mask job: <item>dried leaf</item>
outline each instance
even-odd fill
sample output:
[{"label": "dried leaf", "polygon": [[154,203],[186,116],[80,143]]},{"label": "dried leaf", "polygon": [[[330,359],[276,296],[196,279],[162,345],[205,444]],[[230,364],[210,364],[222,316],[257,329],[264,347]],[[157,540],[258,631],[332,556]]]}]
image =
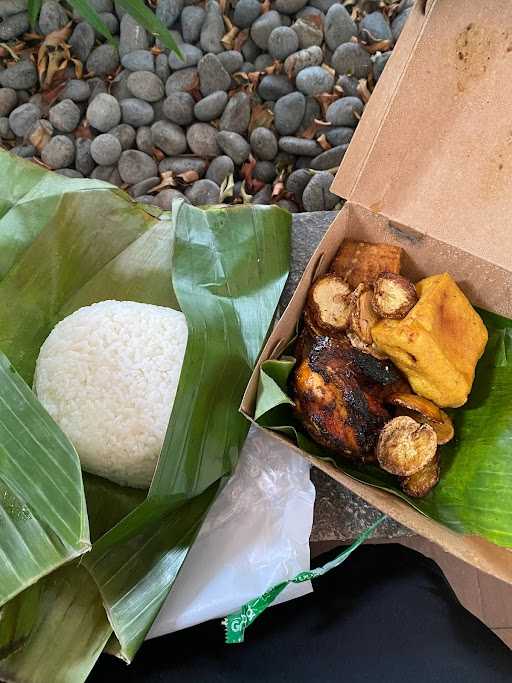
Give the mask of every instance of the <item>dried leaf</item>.
[{"label": "dried leaf", "polygon": [[52,137],[53,131],[52,125],[47,121],[43,120],[39,120],[35,126],[31,130],[28,137],[29,142],[38,150],[39,154]]},{"label": "dried leaf", "polygon": [[267,13],[271,8],[271,4],[270,0],[264,0],[261,4],[261,14]]},{"label": "dried leaf", "polygon": [[324,116],[329,106],[335,101],[340,98],[340,93],[336,91],[332,93],[323,93],[319,95],[315,96],[315,98],[319,103],[321,107]]},{"label": "dried leaf", "polygon": [[379,51],[384,52],[389,51],[392,46],[391,41],[386,40],[370,44],[361,43],[369,54],[374,54]]},{"label": "dried leaf", "polygon": [[317,140],[318,144],[322,147],[322,149],[326,151],[332,148],[332,146],[327,140],[325,134],[322,134]]},{"label": "dried leaf", "polygon": [[188,170],[190,171],[185,171],[176,175],[176,179],[181,181],[185,184],[192,183],[199,180],[199,176],[198,172],[193,170]]},{"label": "dried leaf", "polygon": [[357,23],[361,20],[363,15],[359,7],[354,6],[351,13],[351,17],[353,21]]},{"label": "dried leaf", "polygon": [[158,148],[153,146],[152,151],[152,155],[157,162],[161,161],[165,158],[165,154]]},{"label": "dried leaf", "polygon": [[57,84],[50,89],[41,92],[42,96],[43,102],[49,106],[50,106],[55,102],[59,95],[66,86],[66,80],[62,80]]},{"label": "dried leaf", "polygon": [[151,193],[156,192],[168,188],[174,188],[178,186],[178,184],[176,181],[174,172],[168,171],[169,172],[164,172],[160,174],[161,182],[147,192]]},{"label": "dried leaf", "polygon": [[74,132],[75,137],[88,139],[92,140],[93,136],[91,129],[88,122],[86,118],[84,118]]},{"label": "dried leaf", "polygon": [[248,39],[249,37],[249,30],[247,29],[243,29],[245,30],[240,31],[236,37],[233,47],[234,50],[240,51],[243,46]]},{"label": "dried leaf", "polygon": [[78,59],[74,58],[71,58],[71,62],[75,65],[75,75],[77,79],[81,80],[83,76],[83,66],[82,62]]},{"label": "dried leaf", "polygon": [[240,31],[239,27],[232,26],[226,34],[222,37],[221,42],[226,49],[226,50],[230,50],[234,49],[235,40]]},{"label": "dried leaf", "polygon": [[328,73],[334,77],[336,76],[336,70],[326,63],[322,63],[322,68],[328,72]]},{"label": "dried leaf", "polygon": [[234,186],[235,186],[233,174],[229,174],[229,175],[225,177],[221,185],[220,190],[220,202],[223,203],[225,199],[232,198],[234,195]]},{"label": "dried leaf", "polygon": [[366,104],[369,100],[371,96],[371,93],[368,88],[367,79],[360,79],[358,82],[357,91],[358,95],[362,101]]},{"label": "dried leaf", "polygon": [[240,190],[240,195],[242,199],[243,204],[251,204],[252,202],[252,196],[246,192],[245,187],[245,181],[242,181],[241,187]]},{"label": "dried leaf", "polygon": [[161,48],[157,46],[153,46],[150,50],[151,54],[152,54],[155,56],[157,56],[163,52],[162,48]]},{"label": "dried leaf", "polygon": [[331,127],[332,124],[318,119],[314,119],[310,126],[305,129],[300,136],[304,139],[313,139],[320,128],[321,129],[327,127]]},{"label": "dried leaf", "polygon": [[284,66],[283,62],[282,62],[278,60],[274,60],[274,62],[269,66],[264,69],[264,72],[269,75],[274,74],[279,74],[283,72]]},{"label": "dried leaf", "polygon": [[43,44],[50,47],[58,47],[66,43],[67,39],[70,37],[72,29],[71,30],[72,24],[70,21],[66,26],[50,33],[44,38]]},{"label": "dried leaf", "polygon": [[13,48],[6,43],[0,43],[0,48],[2,49],[2,53],[1,56],[6,58],[7,54],[10,55],[15,62],[19,61],[20,58]]},{"label": "dried leaf", "polygon": [[281,199],[285,191],[284,173],[280,173],[274,182],[273,187],[272,194],[272,198],[275,202]]},{"label": "dried leaf", "polygon": [[252,107],[250,120],[248,128],[250,134],[255,128],[259,127],[270,128],[272,124],[274,117],[274,113],[269,109],[262,103],[256,104]]}]

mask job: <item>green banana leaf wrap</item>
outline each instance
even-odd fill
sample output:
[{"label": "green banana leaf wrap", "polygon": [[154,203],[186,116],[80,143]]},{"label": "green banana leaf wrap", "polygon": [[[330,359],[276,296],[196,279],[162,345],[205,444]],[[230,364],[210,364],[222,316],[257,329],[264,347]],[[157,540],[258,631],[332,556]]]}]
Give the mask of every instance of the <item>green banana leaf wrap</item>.
[{"label": "green banana leaf wrap", "polygon": [[[441,476],[438,485],[423,499],[412,498],[402,493],[395,478],[379,468],[369,465],[358,467],[341,459],[334,463],[353,478],[398,496],[427,516],[458,532],[479,535],[500,546],[512,547],[512,386],[512,321],[484,311],[479,311],[489,332],[489,342],[477,368],[474,384],[468,401],[464,406],[451,412],[455,430],[455,439],[440,448]],[[269,360],[262,365],[255,414],[256,421],[264,427],[281,432],[309,454],[334,462],[331,454],[310,439],[293,413],[293,402],[288,393],[288,380],[295,364],[294,357],[286,356],[279,360]]]},{"label": "green banana leaf wrap", "polygon": [[[288,274],[291,215],[276,207],[213,207],[205,211],[181,202],[174,203],[172,214],[137,204],[120,190],[100,181],[67,179],[0,151],[0,468],[0,680],[36,683],[79,683],[84,681],[104,647],[130,662],[164,602],[205,515],[223,481],[233,470],[249,426],[237,408],[266,336]],[[30,391],[38,350],[57,322],[82,306],[109,299],[138,301],[183,310],[189,329],[187,348],[169,427],[152,485],[148,493],[122,487],[81,472],[77,452]]]}]

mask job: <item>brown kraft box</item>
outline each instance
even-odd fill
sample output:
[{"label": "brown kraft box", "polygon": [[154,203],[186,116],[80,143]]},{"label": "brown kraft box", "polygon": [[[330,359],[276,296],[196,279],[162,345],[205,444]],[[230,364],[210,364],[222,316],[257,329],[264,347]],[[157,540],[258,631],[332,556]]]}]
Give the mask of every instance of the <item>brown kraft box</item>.
[{"label": "brown kraft box", "polygon": [[[483,3],[478,0],[433,0],[417,3],[367,107],[331,189],[347,201],[314,253],[286,311],[276,325],[260,357],[244,397],[241,411],[252,420],[256,397],[260,365],[270,358],[278,358],[293,336],[312,281],[327,270],[344,238],[397,244],[405,248],[404,274],[413,280],[444,271],[450,272],[474,304],[512,319],[512,91],[507,85],[512,68],[512,4],[507,0]],[[512,585],[512,553],[478,537],[459,534],[423,516],[397,497],[356,481],[325,461],[315,458],[295,447],[298,453],[350,490],[407,527],[476,568]],[[269,432],[276,440],[285,438],[274,432]]]}]

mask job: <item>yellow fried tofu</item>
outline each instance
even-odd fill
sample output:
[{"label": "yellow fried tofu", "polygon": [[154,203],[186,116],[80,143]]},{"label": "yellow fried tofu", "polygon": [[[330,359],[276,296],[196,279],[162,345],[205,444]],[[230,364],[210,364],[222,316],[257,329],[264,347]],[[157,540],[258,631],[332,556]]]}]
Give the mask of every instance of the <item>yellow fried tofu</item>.
[{"label": "yellow fried tofu", "polygon": [[377,347],[393,360],[406,377],[415,392],[442,407],[458,407],[465,403],[471,390],[476,365],[486,346],[488,334],[482,321],[466,297],[448,273],[425,278],[416,284],[419,301],[402,320],[381,320],[372,329],[372,336]]}]

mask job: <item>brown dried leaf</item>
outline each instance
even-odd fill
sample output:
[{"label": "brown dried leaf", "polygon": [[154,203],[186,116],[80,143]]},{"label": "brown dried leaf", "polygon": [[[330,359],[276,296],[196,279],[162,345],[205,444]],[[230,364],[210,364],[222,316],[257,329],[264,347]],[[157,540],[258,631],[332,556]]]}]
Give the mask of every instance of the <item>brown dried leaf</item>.
[{"label": "brown dried leaf", "polygon": [[82,79],[83,75],[83,65],[81,61],[75,58],[71,58],[71,62],[75,65],[75,75],[78,80]]},{"label": "brown dried leaf", "polygon": [[240,31],[236,26],[232,26],[232,28],[222,37],[221,42],[226,49],[226,50],[230,50],[234,49],[235,40],[237,36]]},{"label": "brown dried leaf", "polygon": [[313,139],[318,131],[320,129],[326,127],[331,127],[332,124],[318,119],[314,119],[313,123],[302,132],[301,137],[304,139]]},{"label": "brown dried leaf", "polygon": [[234,50],[240,51],[243,46],[248,39],[249,37],[249,30],[247,29],[243,29],[245,30],[240,31],[236,37],[233,47]]},{"label": "brown dried leaf", "polygon": [[331,93],[323,93],[319,95],[315,96],[315,98],[319,103],[321,107],[324,116],[329,106],[335,101],[340,98],[340,93],[336,92]]},{"label": "brown dried leaf", "polygon": [[14,61],[15,62],[19,61],[20,58],[15,49],[14,47],[14,49],[6,43],[0,43],[1,53],[0,51],[0,56],[3,57],[7,57],[8,54]]},{"label": "brown dried leaf", "polygon": [[271,8],[271,4],[270,0],[264,0],[261,4],[261,14],[267,13]]},{"label": "brown dried leaf", "polygon": [[334,77],[336,76],[336,70],[326,63],[322,63],[322,68],[328,72],[328,73]]},{"label": "brown dried leaf", "polygon": [[358,81],[357,92],[361,100],[366,104],[369,100],[371,96],[371,93],[368,87],[367,79],[361,79]]},{"label": "brown dried leaf", "polygon": [[93,136],[91,129],[88,122],[86,118],[84,118],[74,132],[75,137],[88,139],[92,140]]},{"label": "brown dried leaf", "polygon": [[176,175],[176,179],[181,180],[184,184],[188,184],[199,180],[199,174],[193,170],[188,170],[190,171],[185,171]]},{"label": "brown dried leaf", "polygon": [[285,185],[281,177],[274,182],[272,193],[272,199],[276,201],[277,201],[282,198],[283,193],[284,195],[285,189]]},{"label": "brown dried leaf", "polygon": [[317,140],[318,144],[322,147],[322,149],[327,151],[328,150],[332,148],[332,146],[327,140],[325,134],[322,134]]},{"label": "brown dried leaf", "polygon": [[176,181],[174,172],[168,171],[169,172],[164,172],[160,174],[161,182],[154,187],[149,190],[149,193],[157,192],[163,189],[170,188],[174,188],[178,186],[178,184]]},{"label": "brown dried leaf", "polygon": [[69,22],[66,26],[50,33],[44,38],[43,44],[47,46],[54,47],[59,47],[65,44],[71,33],[72,22]]},{"label": "brown dried leaf", "polygon": [[278,60],[274,60],[274,62],[269,66],[264,69],[265,73],[269,75],[274,74],[281,74],[284,68],[284,64]]},{"label": "brown dried leaf", "polygon": [[362,43],[363,47],[371,54],[374,54],[379,51],[384,52],[390,50],[392,46],[390,40],[385,40],[376,43],[368,44]]},{"label": "brown dried leaf", "polygon": [[46,169],[47,170],[54,170],[52,169],[40,159],[36,157],[32,157],[31,160],[34,163]]},{"label": "brown dried leaf", "polygon": [[250,193],[255,193],[263,187],[265,183],[257,179],[254,179],[252,175],[256,164],[256,160],[251,154],[248,159],[242,166],[240,171],[241,175],[244,180],[244,185]]},{"label": "brown dried leaf", "polygon": [[39,120],[38,122],[31,130],[28,137],[29,141],[40,153],[52,137],[53,129],[50,123],[44,120]]},{"label": "brown dried leaf", "polygon": [[50,106],[55,102],[59,95],[66,86],[66,80],[61,80],[58,84],[54,85],[51,89],[43,91],[42,96],[43,102]]},{"label": "brown dried leaf", "polygon": [[255,128],[259,127],[270,128],[272,124],[274,117],[274,113],[263,104],[261,103],[253,105],[251,112],[251,116],[248,128],[250,134]]},{"label": "brown dried leaf", "polygon": [[165,155],[163,151],[156,147],[152,147],[152,154],[156,161],[162,161],[165,157]]}]

